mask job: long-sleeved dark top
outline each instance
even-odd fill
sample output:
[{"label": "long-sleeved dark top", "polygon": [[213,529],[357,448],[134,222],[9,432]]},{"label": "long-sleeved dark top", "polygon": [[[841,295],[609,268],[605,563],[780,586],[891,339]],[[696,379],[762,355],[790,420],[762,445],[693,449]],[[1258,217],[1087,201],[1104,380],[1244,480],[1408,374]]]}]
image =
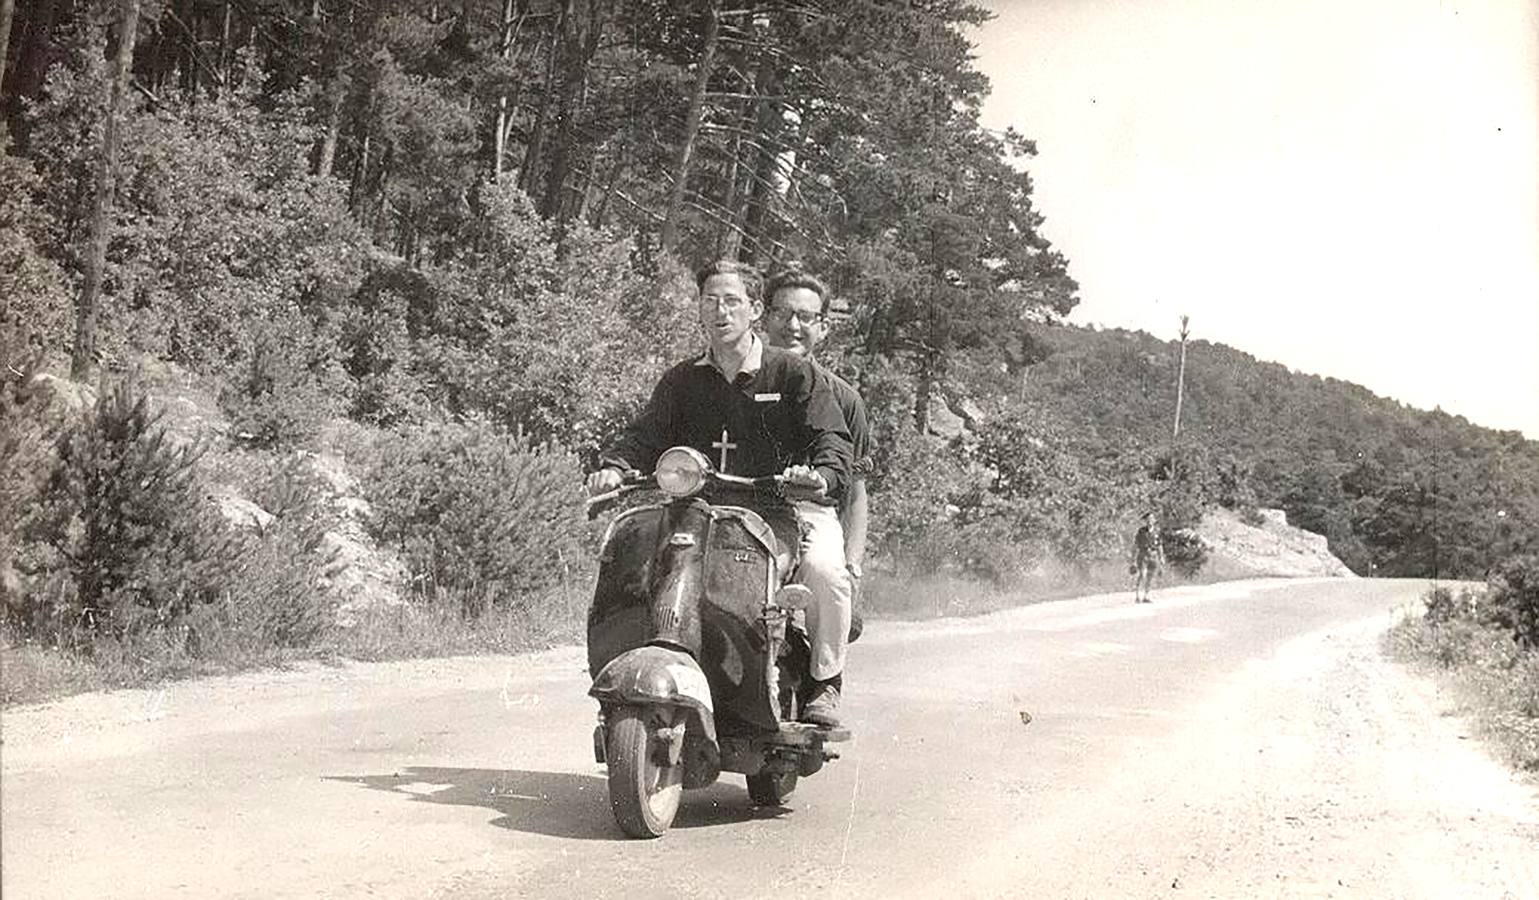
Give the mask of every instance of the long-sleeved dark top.
[{"label": "long-sleeved dark top", "polygon": [[825,478],[830,499],[841,497],[849,479],[852,461],[851,438],[841,410],[828,383],[807,360],[787,351],[763,345],[758,369],[740,372],[732,384],[704,355],[674,365],[662,376],[643,412],[600,457],[600,465],[651,472],[660,454],[670,446],[687,445],[705,454],[719,472],[752,477],[779,473],[791,464],[809,464]]}]

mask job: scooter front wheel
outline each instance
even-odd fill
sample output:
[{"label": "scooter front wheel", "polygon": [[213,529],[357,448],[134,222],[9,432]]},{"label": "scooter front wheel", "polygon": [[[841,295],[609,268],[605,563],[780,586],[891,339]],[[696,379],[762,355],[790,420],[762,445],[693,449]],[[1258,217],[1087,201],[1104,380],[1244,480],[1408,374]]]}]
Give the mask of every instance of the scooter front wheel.
[{"label": "scooter front wheel", "polygon": [[641,838],[653,838],[663,835],[671,825],[678,809],[682,793],[682,765],[666,765],[668,748],[658,739],[647,719],[657,717],[658,712],[633,707],[615,709],[609,721],[607,754],[609,799],[616,821],[629,836]]}]

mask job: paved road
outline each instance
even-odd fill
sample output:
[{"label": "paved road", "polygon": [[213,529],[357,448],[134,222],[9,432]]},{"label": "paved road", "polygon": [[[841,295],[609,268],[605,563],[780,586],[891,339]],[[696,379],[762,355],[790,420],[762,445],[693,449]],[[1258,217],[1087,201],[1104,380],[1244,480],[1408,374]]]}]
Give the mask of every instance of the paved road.
[{"label": "paved road", "polygon": [[242,676],[82,697],[3,716],[3,888],[5,897],[783,897],[805,892],[831,897],[1539,897],[1539,798],[1484,754],[1433,687],[1379,657],[1376,635],[1424,586],[1410,581],[1247,581],[1158,592],[1156,604],[1135,607],[1124,594],[1054,602],[975,619],[871,624],[853,653],[846,712],[856,736],[845,757],[803,783],[784,812],[750,809],[738,777],[687,796],[673,831],[657,842],[622,840],[608,812],[602,768],[591,762],[592,706],[577,648],[525,656],[350,666]]}]

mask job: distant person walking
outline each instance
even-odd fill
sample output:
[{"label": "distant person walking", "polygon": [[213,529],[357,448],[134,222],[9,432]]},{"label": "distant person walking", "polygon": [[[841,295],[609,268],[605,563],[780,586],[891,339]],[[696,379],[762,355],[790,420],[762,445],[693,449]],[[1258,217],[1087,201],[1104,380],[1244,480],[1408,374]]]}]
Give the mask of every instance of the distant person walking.
[{"label": "distant person walking", "polygon": [[1133,542],[1133,557],[1129,572],[1135,575],[1135,603],[1151,603],[1150,591],[1155,575],[1164,564],[1161,536],[1157,525],[1155,513],[1151,511],[1145,514],[1144,521],[1135,534]]}]

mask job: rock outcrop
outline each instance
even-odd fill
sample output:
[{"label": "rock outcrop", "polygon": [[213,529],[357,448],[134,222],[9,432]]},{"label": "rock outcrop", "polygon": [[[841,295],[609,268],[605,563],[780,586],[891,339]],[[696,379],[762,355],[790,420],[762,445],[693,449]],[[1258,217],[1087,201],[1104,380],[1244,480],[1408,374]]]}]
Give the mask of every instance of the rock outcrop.
[{"label": "rock outcrop", "polygon": [[1206,514],[1197,530],[1209,550],[1209,567],[1250,575],[1300,577],[1310,576],[1357,577],[1343,562],[1331,553],[1325,537],[1289,525],[1283,510],[1261,509],[1262,521],[1259,525],[1246,524],[1236,513],[1226,510],[1215,510]]}]

